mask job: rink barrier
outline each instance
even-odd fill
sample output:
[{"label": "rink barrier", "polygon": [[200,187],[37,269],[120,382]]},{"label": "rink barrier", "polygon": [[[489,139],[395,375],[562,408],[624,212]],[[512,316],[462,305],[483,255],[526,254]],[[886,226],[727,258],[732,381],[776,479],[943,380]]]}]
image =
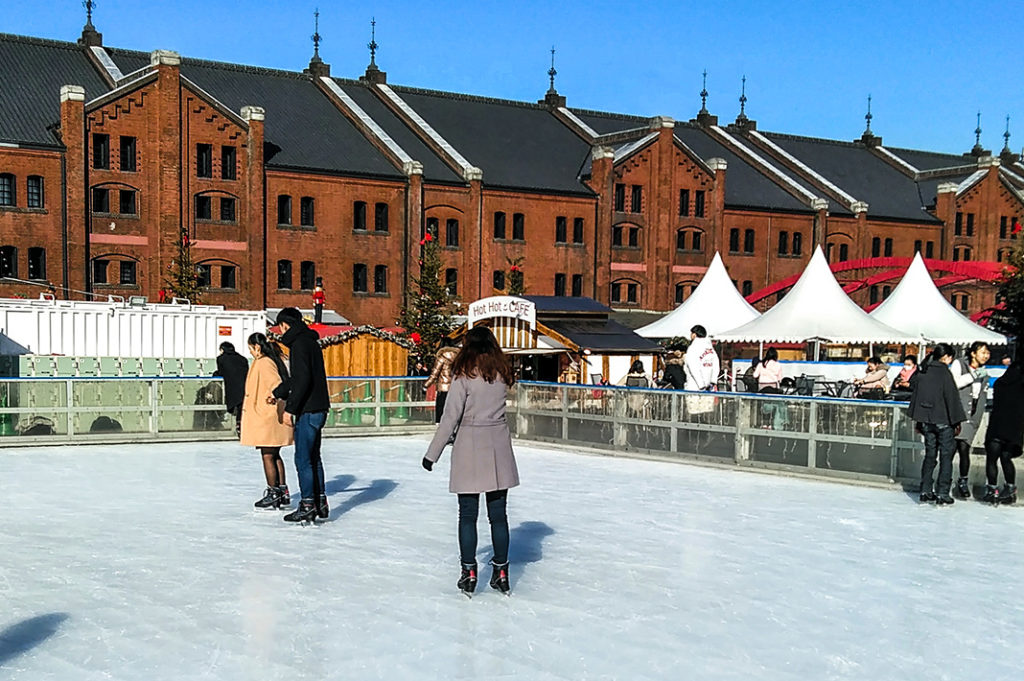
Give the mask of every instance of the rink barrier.
[{"label": "rink barrier", "polygon": [[[234,418],[226,413],[221,378],[194,377],[105,378],[22,378],[0,379],[0,448],[40,444],[99,442],[136,442],[150,440],[234,440]],[[332,377],[327,380],[331,402],[325,435],[388,433],[397,434],[433,431],[434,423],[434,401],[426,399],[425,377]]]}]

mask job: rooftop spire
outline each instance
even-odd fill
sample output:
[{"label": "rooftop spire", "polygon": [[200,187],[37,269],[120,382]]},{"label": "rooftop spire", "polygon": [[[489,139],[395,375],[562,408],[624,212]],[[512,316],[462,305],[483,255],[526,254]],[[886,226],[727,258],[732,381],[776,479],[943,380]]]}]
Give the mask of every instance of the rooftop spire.
[{"label": "rooftop spire", "polygon": [[881,146],[882,142],[882,138],[876,136],[871,129],[871,122],[873,119],[873,115],[871,112],[872,97],[870,93],[867,97],[867,112],[865,116],[866,124],[866,128],[861,137],[860,141],[869,147],[874,147]]},{"label": "rooftop spire", "polygon": [[984,149],[980,143],[980,139],[982,131],[980,124],[981,113],[979,109],[977,116],[977,126],[975,130],[976,142],[970,153],[976,156],[984,155]]},{"label": "rooftop spire", "polygon": [[549,79],[549,88],[543,100],[539,100],[538,104],[544,105],[549,109],[557,109],[566,106],[566,98],[558,93],[555,87],[554,81],[557,74],[555,67],[555,48],[553,45],[550,50],[551,60],[551,65],[547,72]]},{"label": "rooftop spire", "polygon": [[315,30],[311,38],[314,44],[314,50],[313,61],[320,62],[321,60],[318,53],[319,44],[322,39],[318,31],[319,12],[317,7],[314,12],[315,22]]},{"label": "rooftop spire", "polygon": [[314,77],[330,76],[330,65],[322,61],[319,55],[319,46],[322,41],[322,37],[319,33],[319,11],[316,7],[314,14],[315,25],[314,34],[310,37],[314,45],[314,53],[305,72]]},{"label": "rooftop spire", "polygon": [[551,66],[547,72],[550,84],[549,87],[548,94],[556,94],[557,92],[555,88],[554,81],[557,71],[554,64],[556,51],[553,45],[551,49]]},{"label": "rooftop spire", "polygon": [[1009,140],[1011,136],[1009,129],[1010,116],[1008,114],[1006,117],[1006,127],[1005,131],[1003,135],[1004,139],[1004,147],[1001,153],[1011,153],[1009,146]]},{"label": "rooftop spire", "polygon": [[865,135],[871,135],[871,123],[873,116],[871,112],[871,105],[872,97],[870,93],[867,98],[867,112],[865,116],[866,126]]},{"label": "rooftop spire", "polygon": [[375,30],[376,24],[375,17],[371,17],[371,41],[366,45],[370,52],[370,61],[363,76],[360,76],[360,80],[366,82],[373,84],[381,84],[386,83],[386,72],[380,70],[376,64],[375,60],[376,52],[379,48],[379,44],[375,41]]},{"label": "rooftop spire", "polygon": [[708,70],[704,69],[702,75],[702,89],[700,93],[701,100],[702,104],[699,114],[707,115],[709,113],[706,107],[706,100],[708,96],[708,93],[706,89],[707,71]]},{"label": "rooftop spire", "polygon": [[745,114],[745,104],[747,100],[745,93],[745,84],[746,80],[745,75],[741,79],[742,83],[741,90],[741,95],[739,101],[741,106],[737,121],[743,121],[747,120],[747,116]]},{"label": "rooftop spire", "polygon": [[92,14],[97,2],[93,0],[83,0],[82,5],[87,11],[87,21],[83,28],[82,34],[78,41],[79,45],[90,47],[93,46],[102,46],[102,34],[97,32],[92,22]]}]

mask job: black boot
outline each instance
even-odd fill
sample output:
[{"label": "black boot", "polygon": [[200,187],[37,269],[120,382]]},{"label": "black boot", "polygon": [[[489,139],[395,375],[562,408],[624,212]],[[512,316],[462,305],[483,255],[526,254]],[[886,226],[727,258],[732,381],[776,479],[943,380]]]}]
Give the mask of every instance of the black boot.
[{"label": "black boot", "polygon": [[291,502],[289,490],[287,485],[280,485],[275,489],[277,489],[279,497],[280,506],[286,507],[290,506],[290,502]]},{"label": "black boot", "polygon": [[971,497],[971,491],[967,477],[961,477],[957,479],[955,494],[962,499],[967,499]]},{"label": "black boot", "polygon": [[467,595],[474,593],[477,583],[477,566],[475,562],[471,564],[462,564],[460,577],[457,583],[458,588]]},{"label": "black boot", "polygon": [[326,494],[321,494],[318,498],[316,506],[318,519],[327,519],[329,516],[329,508]]},{"label": "black boot", "polygon": [[254,507],[260,509],[277,508],[280,500],[277,487],[267,487],[264,496],[259,500],[254,503]]},{"label": "black boot", "polygon": [[312,500],[302,499],[297,510],[284,516],[283,519],[287,522],[312,522],[317,516],[316,504]]},{"label": "black boot", "polygon": [[920,502],[923,503],[935,502],[937,500],[937,496],[932,492],[921,492],[919,499]]},{"label": "black boot", "polygon": [[1012,505],[1016,503],[1017,497],[1017,491],[1015,485],[1006,484],[998,494],[998,504]]},{"label": "black boot", "polygon": [[982,499],[983,502],[994,504],[999,503],[999,491],[997,486],[986,484],[985,493]]},{"label": "black boot", "polygon": [[939,495],[936,500],[936,504],[940,506],[945,505],[950,505],[954,504],[954,500],[952,496],[947,494],[943,495]]},{"label": "black boot", "polygon": [[490,581],[490,586],[502,593],[507,594],[510,589],[510,585],[508,575],[508,562],[501,564],[495,563],[492,559],[491,563],[492,567],[492,575]]}]

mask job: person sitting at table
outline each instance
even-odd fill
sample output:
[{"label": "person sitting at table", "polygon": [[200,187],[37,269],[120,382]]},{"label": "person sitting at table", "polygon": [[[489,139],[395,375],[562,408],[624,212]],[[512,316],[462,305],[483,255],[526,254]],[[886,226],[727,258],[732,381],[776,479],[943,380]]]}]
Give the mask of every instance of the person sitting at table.
[{"label": "person sitting at table", "polygon": [[908,399],[912,392],[912,380],[918,369],[916,355],[906,355],[903,359],[903,367],[893,382],[890,392],[894,395],[895,399]]},{"label": "person sitting at table", "polygon": [[781,393],[780,386],[782,379],[782,367],[778,360],[778,351],[774,348],[769,348],[766,352],[762,360],[754,370],[753,375],[758,380],[758,391],[762,393],[775,394]]},{"label": "person sitting at table", "polygon": [[876,355],[867,360],[867,366],[865,376],[854,380],[857,397],[870,397],[879,398],[888,392],[889,386],[887,375],[888,373],[888,366],[883,363]]}]

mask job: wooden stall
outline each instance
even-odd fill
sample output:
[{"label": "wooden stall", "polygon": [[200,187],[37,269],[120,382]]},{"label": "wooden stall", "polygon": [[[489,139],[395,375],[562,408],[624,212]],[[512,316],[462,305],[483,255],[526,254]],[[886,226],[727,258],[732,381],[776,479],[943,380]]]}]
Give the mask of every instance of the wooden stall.
[{"label": "wooden stall", "polygon": [[413,347],[411,341],[398,335],[399,328],[378,328],[370,326],[339,326],[310,324],[310,328],[319,334],[327,376],[406,376],[409,350]]}]

